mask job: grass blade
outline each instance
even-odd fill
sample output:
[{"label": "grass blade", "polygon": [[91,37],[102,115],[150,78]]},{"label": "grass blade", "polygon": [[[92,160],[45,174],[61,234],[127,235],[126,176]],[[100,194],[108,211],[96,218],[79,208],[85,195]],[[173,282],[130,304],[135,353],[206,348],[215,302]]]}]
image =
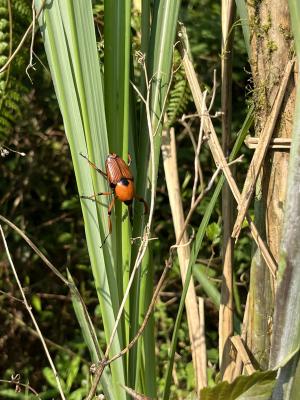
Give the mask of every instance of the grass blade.
[{"label": "grass blade", "polygon": [[[79,301],[75,294],[71,291],[72,302],[77,319],[79,323],[84,340],[90,352],[92,363],[98,363],[101,359],[103,355],[99,347],[95,343],[96,333],[89,317],[87,315],[89,323],[87,321],[86,314],[86,310],[84,310],[81,301]],[[109,399],[113,398],[112,386],[111,377],[106,368],[101,378],[101,383],[105,396]],[[71,275],[68,270],[68,277],[69,281],[74,283]]]},{"label": "grass blade", "polygon": [[[50,2],[40,19],[40,23],[49,64],[62,114],[65,128],[70,147],[75,173],[79,194],[88,194],[106,191],[106,185],[102,177],[97,176],[81,156],[80,152],[88,155],[97,165],[101,166],[100,160],[104,160],[108,152],[108,146],[101,79],[94,28],[91,3],[68,1]],[[89,253],[98,296],[100,303],[106,338],[108,339],[115,320],[114,313],[118,308],[118,293],[113,266],[114,256],[109,240],[107,246],[100,250],[100,245],[107,231],[107,217],[105,209],[90,201],[82,201],[82,210],[85,223],[85,229]],[[125,383],[122,359],[112,365],[112,376],[113,382]],[[125,398],[125,392],[119,385],[113,384],[113,390],[117,399]],[[113,355],[121,349],[117,335],[111,349]],[[40,1],[36,0],[36,7],[40,7]]]},{"label": "grass blade", "polygon": [[[150,180],[151,190],[151,194],[155,193],[160,151],[162,124],[163,120],[162,115],[165,99],[167,94],[173,56],[173,48],[180,1],[178,0],[167,0],[163,2],[154,2],[153,17],[151,28],[150,45],[146,54],[146,67],[149,80],[152,80],[150,102],[152,133],[154,144],[154,148],[153,152],[154,162],[149,161],[150,146],[149,142],[148,123],[146,116],[142,119],[141,129],[139,137],[139,152],[137,165],[139,169],[139,173],[137,181],[137,193],[147,198],[150,193],[150,189],[146,189]],[[139,321],[146,311],[148,304],[141,304],[139,296],[141,285],[149,290],[146,283],[141,282],[140,277],[138,276],[132,291],[130,310],[131,318],[131,322],[130,338],[133,338],[138,328]],[[132,349],[129,361],[129,387],[138,387],[138,380],[135,367],[137,362],[137,358],[136,348]],[[135,213],[136,217],[134,222],[133,231],[133,237],[137,237],[142,235],[141,227],[140,223],[143,219],[141,207],[135,207]],[[138,249],[138,243],[132,247],[132,266],[136,257]],[[145,274],[142,279],[150,279]],[[148,294],[145,296],[150,299],[151,295]],[[150,277],[153,273],[149,271]]]}]

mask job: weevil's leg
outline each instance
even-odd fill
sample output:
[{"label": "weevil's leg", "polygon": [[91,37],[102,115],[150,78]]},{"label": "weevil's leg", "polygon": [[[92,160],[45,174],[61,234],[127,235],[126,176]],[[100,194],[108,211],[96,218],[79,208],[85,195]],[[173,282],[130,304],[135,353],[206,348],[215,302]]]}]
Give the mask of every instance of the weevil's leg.
[{"label": "weevil's leg", "polygon": [[87,160],[90,165],[106,179],[107,179],[107,174],[100,169],[92,162],[82,153],[80,151],[80,155]]},{"label": "weevil's leg", "polygon": [[115,197],[114,196],[108,208],[108,225],[109,231],[101,245],[100,248],[102,248],[105,243],[107,239],[110,235],[112,232],[112,228],[111,215],[112,209],[114,205],[115,201]]},{"label": "weevil's leg", "polygon": [[144,204],[144,214],[148,214],[149,212],[149,208],[148,204],[141,196],[135,195],[135,199],[136,199]]},{"label": "weevil's leg", "polygon": [[114,196],[108,208],[108,219],[109,231],[110,235],[112,232],[112,228],[111,215],[112,209],[114,206],[115,202],[115,198]]},{"label": "weevil's leg", "polygon": [[132,161],[131,155],[128,153],[128,166],[130,166]]},{"label": "weevil's leg", "polygon": [[80,198],[84,199],[88,199],[94,201],[96,201],[96,197],[101,195],[108,196],[113,194],[113,192],[102,192],[89,196],[81,195]]}]

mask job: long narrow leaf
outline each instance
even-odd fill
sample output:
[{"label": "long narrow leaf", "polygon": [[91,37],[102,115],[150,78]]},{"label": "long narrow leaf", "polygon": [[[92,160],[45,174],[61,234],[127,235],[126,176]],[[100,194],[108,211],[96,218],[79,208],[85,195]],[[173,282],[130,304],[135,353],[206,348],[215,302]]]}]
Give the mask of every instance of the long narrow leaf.
[{"label": "long narrow leaf", "polygon": [[[99,179],[95,172],[80,155],[80,151],[87,155],[101,167],[100,160],[105,159],[108,149],[103,98],[103,94],[94,28],[91,2],[62,1],[48,2],[45,11],[40,18],[40,23],[49,64],[62,114],[71,152],[79,194],[90,194],[107,190],[103,178]],[[88,248],[97,291],[99,298],[106,337],[108,339],[115,321],[114,314],[118,306],[117,289],[113,266],[114,255],[109,245],[100,250],[100,244],[107,232],[107,220],[104,207],[98,207],[94,202],[82,200],[82,208]],[[113,382],[125,383],[122,360],[119,360],[111,366]],[[119,384],[113,384],[113,390],[117,399],[125,398],[125,393]],[[121,349],[117,335],[111,349],[113,355]],[[36,0],[36,7],[40,8],[40,1]]]},{"label": "long narrow leaf", "polygon": [[248,12],[247,8],[247,4],[245,0],[236,0],[236,4],[237,10],[241,20],[242,27],[244,38],[246,48],[247,50],[249,60],[251,55],[250,38],[250,30]]},{"label": "long narrow leaf", "polygon": [[[173,55],[173,47],[180,3],[180,0],[167,0],[154,2],[153,16],[151,28],[150,46],[146,54],[146,61],[148,77],[152,81],[150,103],[151,114],[152,132],[154,143],[154,172],[151,167],[151,156],[149,161],[149,155],[150,151],[148,125],[146,117],[142,120],[141,131],[139,137],[138,177],[137,182],[137,192],[146,197],[147,189],[155,192],[160,151],[162,124],[163,120],[162,116],[164,101],[166,97],[171,72],[171,68]],[[131,310],[130,313],[132,318],[131,331],[130,336],[133,337],[137,330],[139,321],[142,317],[148,304],[140,304],[139,299],[141,281],[138,275],[132,294]],[[133,387],[138,380],[135,367],[136,363],[136,348],[133,348],[129,362],[129,386]],[[133,229],[133,237],[141,236],[142,232],[140,222],[143,218],[141,214],[141,207],[136,207],[135,212],[136,216]],[[138,247],[138,243],[133,249],[132,259],[134,263],[136,256]],[[148,181],[152,187],[148,188]],[[146,274],[143,279],[148,279]],[[151,298],[148,294],[146,298]],[[144,286],[148,289],[146,283]]]},{"label": "long narrow leaf", "polygon": [[[91,358],[93,363],[98,363],[103,356],[103,354],[100,349],[95,343],[96,333],[89,317],[89,315],[86,319],[86,310],[84,310],[82,304],[75,295],[71,292],[73,306],[78,321],[81,328],[81,331],[86,344],[90,352]],[[105,396],[110,399],[114,398],[113,397],[111,377],[106,368],[101,378],[101,382]],[[71,275],[68,270],[68,277],[69,281],[74,283]]]}]

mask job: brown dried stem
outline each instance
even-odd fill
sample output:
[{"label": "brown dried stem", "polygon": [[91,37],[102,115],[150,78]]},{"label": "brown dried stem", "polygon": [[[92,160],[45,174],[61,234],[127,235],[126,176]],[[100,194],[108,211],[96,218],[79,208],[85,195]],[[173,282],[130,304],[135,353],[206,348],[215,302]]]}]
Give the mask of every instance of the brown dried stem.
[{"label": "brown dried stem", "polygon": [[233,229],[232,236],[238,239],[243,221],[250,204],[254,191],[256,182],[265,158],[277,120],[282,104],[286,91],[290,76],[294,66],[295,58],[287,63],[280,86],[278,89],[271,112],[269,115],[263,130],[259,138],[259,141],[255,151],[249,168],[247,174],[242,192],[238,209],[238,215]]},{"label": "brown dried stem", "polygon": [[[178,244],[178,237],[182,231],[184,224],[184,216],[180,186],[178,174],[178,169],[176,151],[176,145],[174,128],[163,130],[162,139],[162,153],[166,180],[173,222],[176,238]],[[200,318],[195,289],[193,278],[191,278],[187,294],[185,301],[192,352],[192,357],[197,385],[197,392],[200,393],[200,390],[207,385],[206,362],[206,355],[205,346],[201,346],[203,338],[200,335]],[[188,236],[185,230],[181,244],[177,249],[182,281],[184,285],[185,279],[190,257],[190,248],[188,244]],[[194,182],[193,199],[196,194],[197,181],[199,165],[200,141],[202,141],[201,128],[198,143],[195,153],[195,177]],[[192,200],[192,205],[196,201]]]},{"label": "brown dried stem", "polygon": [[255,368],[253,366],[247,351],[241,337],[238,334],[237,336],[233,336],[231,337],[231,341],[235,348],[237,352],[240,356],[245,368],[248,375],[250,375],[255,372]]},{"label": "brown dried stem", "polygon": [[20,380],[20,374],[16,374],[15,376],[11,376],[11,380],[0,379],[0,383],[5,383],[10,384],[15,387],[15,390],[17,393],[20,392],[20,388],[22,387],[27,390],[28,390],[34,394],[39,400],[42,400],[38,393],[37,392],[33,387],[28,384],[21,383]]},{"label": "brown dried stem", "polygon": [[[221,294],[219,314],[219,361],[222,379],[231,382],[233,373],[234,363],[230,355],[231,345],[229,338],[233,335],[233,263],[234,243],[231,235],[233,224],[233,218],[234,200],[229,186],[226,182],[222,189],[222,216],[223,226],[222,249],[223,271],[222,275]],[[231,140],[232,100],[232,54],[234,31],[233,26],[235,15],[235,0],[222,0],[222,34],[221,83],[222,126],[222,149],[224,154],[228,154],[230,150]]]},{"label": "brown dried stem", "polygon": [[[206,113],[205,118],[204,131],[209,138],[208,143],[216,165],[220,165],[237,203],[240,204],[240,193],[237,185],[228,166],[226,159],[219,143],[217,135],[214,128],[210,117],[208,113]],[[201,114],[202,94],[197,78],[193,65],[187,53],[186,44],[185,46],[186,34],[183,26],[179,34],[181,39],[181,54],[183,59],[183,63],[198,113]],[[273,276],[275,276],[277,270],[277,266],[267,247],[259,234],[255,225],[247,213],[247,219],[253,238],[261,252]]]}]

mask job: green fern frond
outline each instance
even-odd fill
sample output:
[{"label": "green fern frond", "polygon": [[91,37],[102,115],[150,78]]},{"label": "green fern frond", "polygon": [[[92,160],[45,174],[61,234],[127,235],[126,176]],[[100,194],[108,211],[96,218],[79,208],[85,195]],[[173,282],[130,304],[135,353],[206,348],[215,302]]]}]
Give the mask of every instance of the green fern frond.
[{"label": "green fern frond", "polygon": [[[11,127],[11,123],[12,122],[8,121],[7,116],[3,115],[5,116],[0,116],[0,133],[2,130],[2,128],[10,129]],[[1,135],[0,137],[1,139]]]},{"label": "green fern frond", "polygon": [[[20,93],[15,91],[10,90],[8,94],[7,95],[7,96],[10,100],[16,102],[14,103],[18,103],[20,101],[21,97]],[[25,86],[19,85],[20,89],[22,86],[23,91],[27,88],[23,87]]]},{"label": "green fern frond", "polygon": [[185,111],[188,103],[192,98],[188,83],[186,78],[183,66],[181,64],[181,59],[179,54],[177,50],[175,50],[174,55],[173,70],[177,71],[176,72],[173,78],[173,82],[171,88],[169,96],[169,100],[167,108],[167,125],[169,126],[173,125],[176,121]]},{"label": "green fern frond", "polygon": [[13,99],[7,98],[4,100],[4,104],[7,109],[14,111],[18,113],[20,113],[20,111],[19,104],[12,100]]},{"label": "green fern frond", "polygon": [[29,21],[32,17],[32,11],[30,7],[28,6],[28,2],[27,2],[23,0],[14,0],[13,8],[14,12],[15,13],[17,18],[20,19],[21,18],[24,22],[24,20]]},{"label": "green fern frond", "polygon": [[[16,57],[11,64],[9,69],[0,74],[0,113],[1,117],[0,122],[0,144],[10,135],[18,117],[21,113],[20,108],[22,102],[28,90],[22,82],[22,78],[25,73],[27,61],[29,57],[28,51],[28,47],[24,46],[18,53]],[[0,0],[0,68],[4,66],[8,59],[10,52],[15,49],[28,26],[31,20],[31,8],[29,4],[26,0],[15,0],[11,2],[13,21],[12,49],[10,49],[9,20],[8,4],[7,0]]]}]

